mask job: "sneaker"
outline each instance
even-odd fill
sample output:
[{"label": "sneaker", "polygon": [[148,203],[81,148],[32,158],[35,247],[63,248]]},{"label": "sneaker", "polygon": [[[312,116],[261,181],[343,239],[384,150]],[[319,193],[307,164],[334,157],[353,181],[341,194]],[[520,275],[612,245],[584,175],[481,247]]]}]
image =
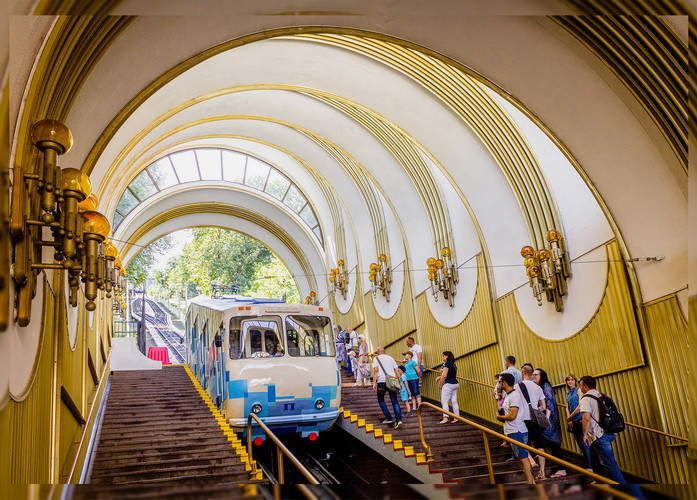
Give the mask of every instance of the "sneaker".
[{"label": "sneaker", "polygon": [[403,424],[402,425],[402,421],[398,421],[395,425],[395,429],[397,429],[401,428]]},{"label": "sneaker", "polygon": [[519,460],[516,457],[512,456],[505,461],[507,462],[511,462]]},{"label": "sneaker", "polygon": [[382,424],[393,424],[393,421],[389,419],[387,419],[383,421]]},{"label": "sneaker", "polygon": [[410,412],[409,412],[405,414],[407,415],[406,416],[408,417],[412,417],[414,415]]}]

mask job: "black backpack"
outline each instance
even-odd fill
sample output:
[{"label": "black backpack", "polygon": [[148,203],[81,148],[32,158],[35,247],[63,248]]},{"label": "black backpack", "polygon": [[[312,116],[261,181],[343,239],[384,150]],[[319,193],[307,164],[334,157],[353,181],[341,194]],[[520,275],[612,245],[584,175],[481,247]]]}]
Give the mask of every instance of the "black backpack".
[{"label": "black backpack", "polygon": [[625,423],[623,415],[619,411],[613,400],[607,396],[603,394],[599,397],[594,396],[586,393],[583,397],[590,397],[598,402],[599,420],[596,421],[606,434],[616,434],[625,430]]}]

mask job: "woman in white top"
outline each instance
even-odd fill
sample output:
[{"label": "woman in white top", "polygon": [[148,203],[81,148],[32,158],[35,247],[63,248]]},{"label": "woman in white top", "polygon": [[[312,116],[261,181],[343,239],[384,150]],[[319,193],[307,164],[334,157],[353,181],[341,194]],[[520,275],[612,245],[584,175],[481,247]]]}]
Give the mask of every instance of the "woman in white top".
[{"label": "woman in white top", "polygon": [[368,346],[364,335],[358,335],[358,345],[359,351],[357,359],[357,366],[355,370],[356,380],[354,386],[367,386],[370,382],[367,352],[368,354]]}]

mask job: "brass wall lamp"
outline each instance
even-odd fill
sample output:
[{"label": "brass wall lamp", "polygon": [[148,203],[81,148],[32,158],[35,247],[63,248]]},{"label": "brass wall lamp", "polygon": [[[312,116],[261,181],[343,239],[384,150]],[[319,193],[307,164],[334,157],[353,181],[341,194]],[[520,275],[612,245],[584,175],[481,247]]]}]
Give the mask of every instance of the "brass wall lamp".
[{"label": "brass wall lamp", "polygon": [[118,256],[118,249],[110,242],[105,242],[104,255],[106,263],[105,288],[107,298],[110,298],[115,287],[116,280],[114,264]]},{"label": "brass wall lamp", "polygon": [[551,229],[546,236],[550,249],[544,248],[537,251],[531,246],[524,246],[521,250],[521,255],[524,259],[524,263],[531,288],[539,306],[542,306],[542,296],[544,295],[548,302],[554,302],[556,311],[560,312],[564,309],[562,297],[567,294],[567,278],[572,277],[565,243],[560,232],[555,229]]},{"label": "brass wall lamp", "polygon": [[[69,151],[73,143],[71,131],[64,125],[54,120],[42,120],[34,125],[31,132],[31,141],[43,153],[41,165],[35,169],[36,173],[26,173],[23,165],[15,165],[14,170],[10,232],[14,250],[11,272],[15,285],[16,320],[19,326],[27,326],[31,319],[31,302],[35,296],[39,272],[43,269],[67,270],[70,291],[69,303],[76,307],[78,300],[79,277],[84,276],[88,267],[96,265],[95,275],[99,275],[99,264],[95,255],[99,255],[99,248],[87,240],[95,240],[90,226],[88,232],[81,216],[85,213],[94,213],[97,201],[95,196],[91,194],[91,183],[87,175],[78,169],[70,168],[61,169],[56,164],[57,156]],[[54,248],[53,263],[42,263],[43,247]],[[50,229],[52,240],[43,240],[46,228]],[[87,308],[92,311],[96,306],[88,301]],[[105,238],[110,230],[107,222]],[[30,189],[31,183],[35,183],[35,189]],[[104,282],[102,273],[102,287]]]},{"label": "brass wall lamp", "polygon": [[309,305],[319,306],[319,301],[317,297],[317,295],[315,291],[310,291],[308,296],[306,296],[304,304]]},{"label": "brass wall lamp", "polygon": [[439,293],[442,293],[444,299],[448,301],[450,307],[454,307],[454,296],[456,293],[456,285],[459,281],[459,274],[452,254],[452,250],[448,247],[444,247],[441,251],[442,260],[434,257],[429,258],[426,263],[428,267],[427,269],[432,295],[437,303]]},{"label": "brass wall lamp", "polygon": [[376,295],[379,290],[388,302],[389,302],[392,280],[392,270],[387,255],[383,253],[378,256],[377,263],[374,262],[370,264],[369,279],[371,283],[372,292],[375,299]]},{"label": "brass wall lamp", "polygon": [[94,311],[96,307],[95,301],[97,297],[99,287],[103,286],[104,276],[104,266],[102,260],[100,250],[101,244],[108,236],[110,232],[110,225],[107,219],[101,213],[94,211],[87,211],[80,214],[83,221],[83,239],[85,243],[85,251],[86,265],[82,274],[82,280],[85,285],[84,291],[87,302],[85,306],[88,311]]},{"label": "brass wall lamp", "polygon": [[349,273],[345,266],[345,262],[342,258],[337,261],[337,267],[331,269],[329,279],[332,293],[340,292],[343,298],[345,300],[349,289]]}]

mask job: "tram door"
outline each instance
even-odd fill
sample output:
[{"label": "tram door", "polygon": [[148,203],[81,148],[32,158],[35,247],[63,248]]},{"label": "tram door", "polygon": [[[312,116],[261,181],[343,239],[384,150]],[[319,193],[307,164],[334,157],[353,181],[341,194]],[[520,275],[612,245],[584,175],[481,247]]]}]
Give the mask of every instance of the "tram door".
[{"label": "tram door", "polygon": [[226,399],[225,382],[224,378],[225,374],[225,359],[223,347],[223,340],[225,337],[224,323],[221,323],[218,328],[217,334],[215,335],[212,347],[213,353],[215,375],[216,395],[216,404],[218,408],[222,408]]}]

